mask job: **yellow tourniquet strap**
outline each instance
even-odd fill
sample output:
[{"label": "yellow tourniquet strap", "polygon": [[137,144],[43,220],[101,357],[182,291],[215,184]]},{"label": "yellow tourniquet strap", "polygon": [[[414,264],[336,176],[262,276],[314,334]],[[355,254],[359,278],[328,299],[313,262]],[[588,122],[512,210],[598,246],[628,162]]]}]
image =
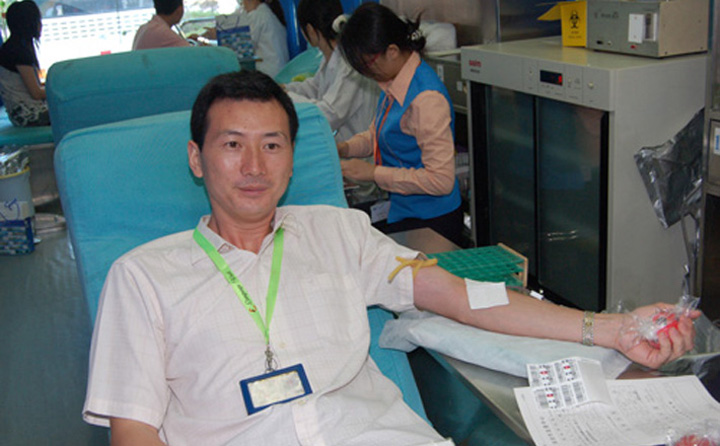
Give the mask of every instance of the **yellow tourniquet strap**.
[{"label": "yellow tourniquet strap", "polygon": [[439,259],[422,259],[416,258],[412,259],[408,259],[400,257],[396,257],[396,260],[400,263],[392,272],[388,277],[388,281],[391,282],[400,271],[404,268],[408,266],[412,268],[413,272],[413,279],[421,268],[437,265]]}]

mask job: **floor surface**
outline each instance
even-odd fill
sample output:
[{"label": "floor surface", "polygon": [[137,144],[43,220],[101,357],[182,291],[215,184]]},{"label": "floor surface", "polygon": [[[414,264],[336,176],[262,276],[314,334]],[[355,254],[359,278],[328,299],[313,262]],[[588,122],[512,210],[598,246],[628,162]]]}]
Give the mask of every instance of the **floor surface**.
[{"label": "floor surface", "polygon": [[31,254],[16,256],[0,256],[0,446],[103,446],[108,444],[107,430],[84,424],[81,415],[87,379],[87,361],[91,333],[88,313],[68,245],[65,231],[47,235]]}]

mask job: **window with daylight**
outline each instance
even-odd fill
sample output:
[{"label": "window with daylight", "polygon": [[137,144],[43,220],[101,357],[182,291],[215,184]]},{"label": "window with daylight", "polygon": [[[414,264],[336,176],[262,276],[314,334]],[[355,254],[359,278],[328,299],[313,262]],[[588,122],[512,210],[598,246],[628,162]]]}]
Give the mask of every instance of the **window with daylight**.
[{"label": "window with daylight", "polygon": [[[38,49],[38,56],[41,69],[44,73],[54,63],[63,60],[128,51],[131,49],[134,36],[137,29],[151,18],[154,13],[153,0],[34,0],[39,6],[43,19],[43,27]],[[185,34],[189,34],[197,30],[214,25],[214,16],[218,14],[227,14],[241,8],[241,0],[185,0],[185,13],[180,27]],[[12,2],[0,0],[3,13]],[[7,38],[8,32],[3,20],[2,37]]]}]

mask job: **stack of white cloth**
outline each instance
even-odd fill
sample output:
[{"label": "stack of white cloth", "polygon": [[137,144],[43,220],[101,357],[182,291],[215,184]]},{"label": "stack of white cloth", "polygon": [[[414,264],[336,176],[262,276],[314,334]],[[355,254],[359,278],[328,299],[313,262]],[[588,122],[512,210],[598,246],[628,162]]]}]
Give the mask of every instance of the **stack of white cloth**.
[{"label": "stack of white cloth", "polygon": [[468,326],[429,312],[410,311],[401,314],[399,318],[387,322],[379,340],[379,345],[384,348],[389,348],[409,352],[418,347],[423,347],[466,362],[521,377],[527,377],[526,364],[546,363],[569,357],[582,357],[596,360],[601,362],[606,379],[614,379],[627,368],[631,361],[617,351],[597,346],[590,347],[577,343],[508,335],[496,333]]}]

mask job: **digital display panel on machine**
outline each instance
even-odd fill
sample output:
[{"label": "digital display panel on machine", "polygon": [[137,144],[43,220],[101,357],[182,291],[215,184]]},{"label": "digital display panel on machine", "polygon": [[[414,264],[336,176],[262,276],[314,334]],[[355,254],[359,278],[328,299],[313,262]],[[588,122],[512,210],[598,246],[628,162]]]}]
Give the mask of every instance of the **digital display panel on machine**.
[{"label": "digital display panel on machine", "polygon": [[562,73],[558,73],[544,70],[540,70],[540,81],[545,83],[549,83],[554,85],[563,86],[563,77]]}]

